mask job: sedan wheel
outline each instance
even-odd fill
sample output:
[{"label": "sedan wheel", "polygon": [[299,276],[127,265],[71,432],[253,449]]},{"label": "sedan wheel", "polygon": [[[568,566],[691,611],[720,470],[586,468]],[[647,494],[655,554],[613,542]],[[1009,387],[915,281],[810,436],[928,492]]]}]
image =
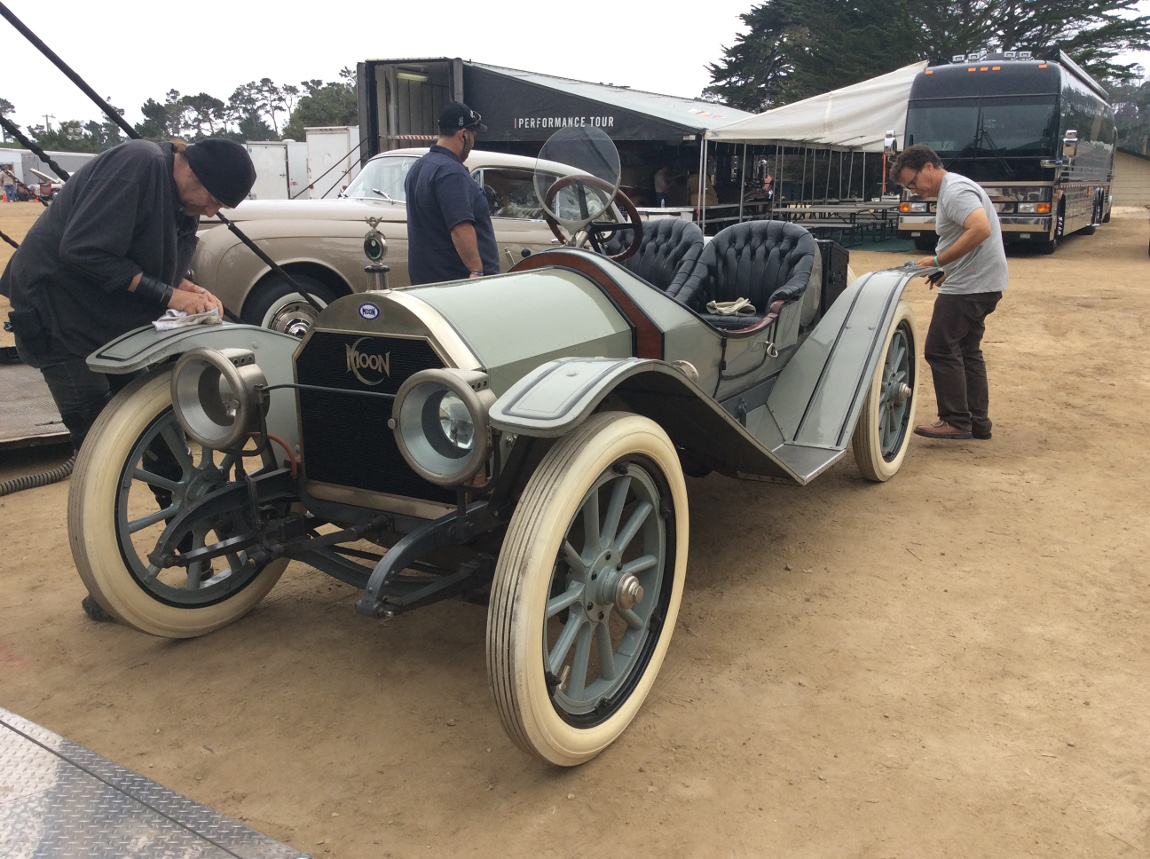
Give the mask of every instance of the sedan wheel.
[{"label": "sedan wheel", "polygon": [[[274,275],[253,289],[245,302],[241,316],[245,323],[271,329],[302,338],[318,316],[318,312],[312,304],[283,277]],[[306,275],[294,274],[293,278],[299,286],[308,292],[322,308],[332,301],[335,297],[329,288],[315,279]]]}]

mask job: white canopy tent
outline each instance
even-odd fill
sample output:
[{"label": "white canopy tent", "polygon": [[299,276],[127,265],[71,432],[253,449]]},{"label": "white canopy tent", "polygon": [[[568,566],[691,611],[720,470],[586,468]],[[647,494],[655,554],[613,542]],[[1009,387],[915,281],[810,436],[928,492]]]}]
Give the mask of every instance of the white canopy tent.
[{"label": "white canopy tent", "polygon": [[926,67],[926,60],[865,81],[768,111],[707,131],[706,140],[716,142],[779,143],[868,152],[882,152],[885,132],[895,130],[900,141],[904,132],[910,87],[916,75]]},{"label": "white canopy tent", "polygon": [[[803,171],[805,175],[807,149],[827,150],[840,152],[840,184],[843,153],[852,153],[851,170],[853,175],[853,152],[863,153],[863,166],[865,172],[865,153],[882,153],[887,132],[894,131],[898,142],[904,138],[908,99],[913,80],[927,65],[927,61],[920,61],[880,76],[708,130],[705,134],[700,160],[701,170],[706,158],[706,148],[709,143],[744,143],[744,161],[747,144],[780,146],[803,147]],[[702,208],[697,215],[705,224],[706,214]],[[739,217],[741,221],[743,209],[740,198]]]}]

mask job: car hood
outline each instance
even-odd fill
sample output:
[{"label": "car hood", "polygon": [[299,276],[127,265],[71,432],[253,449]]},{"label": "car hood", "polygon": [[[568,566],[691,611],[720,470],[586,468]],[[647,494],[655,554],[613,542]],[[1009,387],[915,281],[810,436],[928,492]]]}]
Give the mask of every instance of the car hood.
[{"label": "car hood", "polygon": [[[406,208],[401,202],[375,201],[357,198],[352,199],[294,200],[247,200],[235,208],[225,211],[226,218],[234,222],[241,222],[257,220],[302,219],[344,221],[363,221],[369,217],[390,221],[406,221]],[[219,221],[215,218],[201,218],[201,228]]]}]

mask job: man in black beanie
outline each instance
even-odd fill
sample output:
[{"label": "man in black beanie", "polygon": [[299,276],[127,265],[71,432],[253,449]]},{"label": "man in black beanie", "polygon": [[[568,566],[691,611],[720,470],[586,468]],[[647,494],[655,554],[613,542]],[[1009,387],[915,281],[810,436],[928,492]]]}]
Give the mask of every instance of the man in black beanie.
[{"label": "man in black beanie", "polygon": [[186,278],[195,247],[199,215],[211,215],[246,198],[255,180],[255,170],[245,147],[232,141],[211,138],[199,143],[130,141],[99,155],[73,174],[30,230],[0,277],[0,293],[11,300],[10,318],[17,348],[23,362],[40,369],[77,451],[102,408],[134,376],[97,374],[86,367],[86,356],[105,343],[137,327],[147,325],[172,308],[190,313],[224,309],[218,298]]}]

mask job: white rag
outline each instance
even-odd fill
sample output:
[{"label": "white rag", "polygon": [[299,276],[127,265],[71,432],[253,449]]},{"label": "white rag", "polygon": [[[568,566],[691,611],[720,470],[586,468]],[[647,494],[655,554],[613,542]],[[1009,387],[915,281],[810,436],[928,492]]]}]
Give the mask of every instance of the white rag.
[{"label": "white rag", "polygon": [[168,309],[163,316],[153,322],[154,328],[158,331],[165,331],[200,324],[212,325],[219,324],[223,321],[216,309],[212,308],[211,310],[190,314],[185,311],[174,309]]}]

